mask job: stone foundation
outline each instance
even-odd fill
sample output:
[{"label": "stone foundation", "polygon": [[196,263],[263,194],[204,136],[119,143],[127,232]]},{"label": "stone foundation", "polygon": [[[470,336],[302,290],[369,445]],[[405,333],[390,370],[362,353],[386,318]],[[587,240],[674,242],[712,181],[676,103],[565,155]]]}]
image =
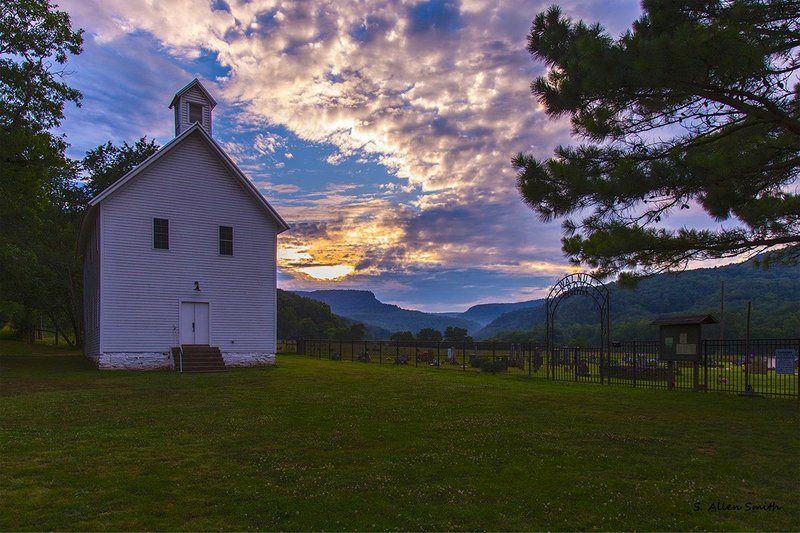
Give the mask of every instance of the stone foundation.
[{"label": "stone foundation", "polygon": [[231,367],[244,367],[251,366],[274,365],[276,360],[275,354],[264,352],[222,352],[223,359],[226,366]]},{"label": "stone foundation", "polygon": [[[102,370],[173,370],[175,366],[171,352],[112,352],[101,354],[97,357],[90,357],[98,368]],[[274,365],[276,361],[276,354],[265,352],[223,352],[222,356],[226,367],[241,367]]]},{"label": "stone foundation", "polygon": [[169,370],[173,369],[173,359],[170,352],[112,352],[110,353],[102,353],[96,358],[92,358],[99,369],[103,369],[114,370],[118,369],[125,370]]}]

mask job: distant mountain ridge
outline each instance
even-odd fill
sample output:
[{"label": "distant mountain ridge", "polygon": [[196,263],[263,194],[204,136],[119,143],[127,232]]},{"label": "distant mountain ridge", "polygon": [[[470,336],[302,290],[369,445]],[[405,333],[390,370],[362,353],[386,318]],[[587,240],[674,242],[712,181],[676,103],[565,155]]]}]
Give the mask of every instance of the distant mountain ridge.
[{"label": "distant mountain ridge", "polygon": [[[641,281],[635,289],[620,288],[616,283],[608,283],[611,299],[612,336],[626,337],[636,334],[649,338],[657,334],[648,324],[655,316],[686,313],[718,313],[721,283],[725,282],[726,336],[744,337],[743,309],[747,301],[753,301],[754,334],[763,337],[800,337],[800,266],[773,266],[768,269],[755,269],[749,261],[738,264],[656,275]],[[355,322],[363,323],[376,332],[410,331],[416,333],[425,327],[443,331],[449,326],[465,328],[477,340],[488,339],[504,332],[529,332],[544,329],[544,299],[512,303],[478,304],[461,313],[432,313],[403,309],[395,305],[380,302],[370,290],[324,290],[294,293],[328,304],[333,312]],[[587,305],[584,297],[567,298],[560,306],[557,317],[558,325],[584,324],[593,328],[598,319],[594,305]]]},{"label": "distant mountain ridge", "polygon": [[447,314],[471,320],[487,325],[502,315],[506,313],[523,309],[538,307],[544,305],[545,299],[539,299],[535,300],[531,300],[515,303],[501,303],[479,304],[471,307],[466,311],[462,313],[447,313]]},{"label": "distant mountain ridge", "polygon": [[426,328],[432,328],[443,332],[448,326],[464,328],[471,333],[479,330],[484,325],[477,321],[447,314],[426,313],[421,311],[403,309],[396,305],[380,302],[371,291],[359,290],[320,290],[318,291],[293,291],[297,295],[321,301],[329,305],[332,311],[337,314],[358,322],[379,327],[391,332],[400,331],[410,331],[416,334],[420,330]]}]

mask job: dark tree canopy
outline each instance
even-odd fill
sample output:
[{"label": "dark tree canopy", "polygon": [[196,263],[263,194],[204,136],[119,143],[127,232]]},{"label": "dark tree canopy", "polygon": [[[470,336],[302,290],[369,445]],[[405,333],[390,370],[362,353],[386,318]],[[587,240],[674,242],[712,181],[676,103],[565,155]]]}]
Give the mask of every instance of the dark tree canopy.
[{"label": "dark tree canopy", "polygon": [[444,333],[444,341],[449,342],[471,342],[472,338],[468,334],[468,330],[460,327],[448,326]]},{"label": "dark tree canopy", "polygon": [[56,10],[48,0],[4,0],[0,6],[0,109],[0,126],[7,132],[22,127],[38,132],[58,125],[63,117],[64,102],[71,101],[79,105],[81,94],[76,90],[69,87],[62,81],[63,74],[56,65],[65,65],[69,54],[80,54],[83,45],[82,30],[72,31],[68,13]]},{"label": "dark tree canopy", "polygon": [[413,332],[409,331],[398,331],[390,334],[390,341],[413,341],[414,337]]},{"label": "dark tree canopy", "polygon": [[125,142],[118,148],[109,141],[88,152],[82,162],[83,169],[87,174],[87,181],[86,185],[87,191],[91,197],[95,196],[159,150],[159,145],[153,140],[147,141],[147,136],[141,138],[132,145]]},{"label": "dark tree canopy", "polygon": [[[616,41],[599,26],[573,22],[554,6],[534,19],[527,49],[550,68],[531,88],[552,118],[568,116],[580,145],[558,147],[553,158],[544,161],[523,153],[514,158],[521,195],[545,222],[564,217],[563,249],[573,262],[590,266],[600,275],[630,272],[641,274],[684,268],[690,260],[723,258],[768,251],[767,260],[797,261],[800,239],[800,199],[798,195],[798,164],[800,160],[800,114],[797,78],[800,55],[800,0],[664,1],[644,0],[642,17]],[[719,223],[716,229],[681,227],[670,215],[698,207]]]},{"label": "dark tree canopy", "polygon": [[[56,10],[45,0],[10,0],[0,3],[0,220],[4,229],[20,225],[32,225],[48,201],[49,179],[66,165],[64,154],[65,145],[62,139],[47,131],[61,122],[65,102],[80,103],[80,93],[63,83],[63,75],[55,65],[65,64],[69,53],[80,54],[82,43],[82,30],[72,31],[68,14]],[[0,238],[0,249],[6,245],[8,238]]]},{"label": "dark tree canopy", "polygon": [[34,324],[41,324],[45,319],[63,333],[71,330],[75,344],[81,343],[81,272],[74,245],[85,196],[77,180],[77,166],[64,156],[65,141],[50,131],[62,121],[64,105],[68,102],[80,103],[80,93],[65,84],[63,67],[69,55],[81,53],[82,30],[73,31],[67,14],[45,0],[4,0],[0,5],[0,229],[0,320],[13,322],[18,333],[32,332]]},{"label": "dark tree canopy", "polygon": [[428,327],[420,330],[417,334],[416,339],[422,341],[430,341],[437,342],[443,339],[442,333],[438,330]]}]

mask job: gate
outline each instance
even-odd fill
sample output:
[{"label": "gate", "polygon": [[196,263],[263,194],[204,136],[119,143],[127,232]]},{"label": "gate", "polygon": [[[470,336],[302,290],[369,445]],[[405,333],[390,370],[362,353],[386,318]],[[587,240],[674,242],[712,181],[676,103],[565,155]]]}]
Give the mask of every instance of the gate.
[{"label": "gate", "polygon": [[[546,348],[548,360],[548,377],[554,380],[588,381],[603,383],[605,361],[610,351],[610,295],[608,289],[599,279],[586,272],[565,276],[551,289],[546,300]],[[599,349],[592,350],[564,347],[556,347],[554,341],[554,325],[555,315],[559,305],[563,300],[575,295],[583,295],[591,297],[599,312],[601,339]]]}]

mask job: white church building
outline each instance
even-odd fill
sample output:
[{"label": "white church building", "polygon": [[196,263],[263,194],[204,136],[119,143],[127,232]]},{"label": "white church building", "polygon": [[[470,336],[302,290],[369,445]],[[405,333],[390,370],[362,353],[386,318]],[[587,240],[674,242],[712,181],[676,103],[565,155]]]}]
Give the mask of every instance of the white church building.
[{"label": "white church building", "polygon": [[82,225],[79,244],[84,266],[85,353],[102,369],[121,368],[199,370],[230,366],[274,364],[276,348],[277,291],[276,287],[277,235],[288,229],[288,225],[212,138],[212,111],[216,103],[197,78],[176,94],[169,107],[174,110],[176,136],[156,153],[92,199]]}]

